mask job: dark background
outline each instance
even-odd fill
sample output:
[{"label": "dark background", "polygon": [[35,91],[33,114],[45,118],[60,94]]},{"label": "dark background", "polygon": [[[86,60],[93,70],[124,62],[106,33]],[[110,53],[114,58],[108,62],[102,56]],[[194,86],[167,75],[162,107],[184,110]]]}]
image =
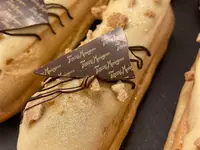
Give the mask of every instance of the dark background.
[{"label": "dark background", "polygon": [[[188,71],[195,59],[199,46],[195,41],[198,34],[200,30],[200,14],[197,9],[197,0],[173,0],[172,5],[175,13],[176,19],[176,23],[174,32],[170,41],[168,50],[164,58],[158,67],[158,68],[151,85],[142,102],[140,106],[135,120],[122,146],[121,150],[162,150],[172,121],[176,106],[180,91],[184,82],[184,72]],[[0,150],[16,150],[16,146],[18,133],[18,126],[20,122],[20,115],[17,116],[2,124],[0,124]]]}]

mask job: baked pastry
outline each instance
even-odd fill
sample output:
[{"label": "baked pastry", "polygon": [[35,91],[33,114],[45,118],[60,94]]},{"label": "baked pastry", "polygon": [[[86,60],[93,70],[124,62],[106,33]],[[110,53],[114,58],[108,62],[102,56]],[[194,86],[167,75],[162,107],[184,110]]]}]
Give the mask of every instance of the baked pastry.
[{"label": "baked pastry", "polygon": [[[119,82],[112,84],[96,79],[87,88],[71,93],[68,91],[63,92],[50,98],[45,94],[46,89],[53,88],[54,92],[64,89],[77,86],[81,82],[85,84],[83,80],[75,79],[67,83],[57,84],[62,82],[62,78],[52,81],[44,80],[45,85],[41,91],[35,94],[32,98],[37,100],[28,102],[23,114],[23,118],[20,129],[17,148],[20,150],[46,150],[44,149],[53,150],[84,150],[101,150],[110,149],[114,150],[119,149],[122,142],[127,133],[135,115],[138,106],[142,98],[150,83],[156,67],[166,50],[169,38],[173,28],[174,22],[174,18],[169,0],[111,0],[107,7],[100,7],[92,10],[95,16],[102,19],[102,23],[98,25],[94,32],[89,31],[86,39],[82,45],[118,27],[122,27],[127,37],[130,51],[134,52],[129,56],[132,60],[132,68],[135,74],[135,79],[132,81],[136,84],[135,89],[128,83]],[[138,50],[142,46],[144,47]]]},{"label": "baked pastry", "polygon": [[[199,52],[196,59],[196,60],[192,67],[189,71],[185,73],[185,83],[183,87],[180,95],[179,100],[173,122],[165,145],[164,150],[197,150],[200,148],[199,125],[199,119],[198,115],[199,105],[199,75],[200,65]],[[196,40],[199,42],[200,37]]]},{"label": "baked pastry", "polygon": [[[91,14],[91,8],[94,6],[100,6],[107,3],[109,0],[89,0],[85,1],[71,0],[56,0],[58,1],[50,0],[45,0],[46,6],[49,12],[48,12],[50,24],[48,25],[41,25],[7,32],[3,31],[0,35],[0,123],[19,112],[23,108],[25,104],[27,99],[38,90],[42,81],[40,77],[34,75],[33,71],[42,65],[53,59],[60,51],[64,51],[66,47],[70,48],[74,48],[82,39],[87,32],[90,26],[94,20],[94,18]],[[8,2],[12,6],[13,8],[12,2]],[[6,2],[0,2],[5,4]]]}]

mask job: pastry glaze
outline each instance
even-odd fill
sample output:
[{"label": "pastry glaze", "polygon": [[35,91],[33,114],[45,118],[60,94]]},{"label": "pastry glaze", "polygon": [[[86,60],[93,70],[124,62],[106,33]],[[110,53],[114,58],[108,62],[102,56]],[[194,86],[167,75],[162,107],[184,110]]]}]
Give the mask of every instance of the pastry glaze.
[{"label": "pastry glaze", "polygon": [[[129,102],[131,101],[132,95],[134,92],[129,84],[125,84],[126,93],[128,94],[128,98],[123,102],[117,99],[116,95],[111,89],[111,85],[107,83],[99,81],[100,89],[100,93],[94,92],[91,88],[75,93],[67,94],[63,94],[56,98],[49,104],[42,104],[44,108],[44,112],[41,111],[41,117],[35,120],[34,118],[30,119],[33,114],[26,111],[20,128],[20,133],[18,143],[18,150],[33,149],[43,150],[44,149],[54,150],[59,149],[70,149],[68,150],[83,149],[90,150],[97,149],[108,149],[114,138],[119,127],[121,120]],[[159,5],[153,1],[141,0],[136,1],[135,5],[130,9],[128,0],[119,0],[117,1],[111,1],[103,16],[103,22],[92,34],[93,38],[97,37],[112,29],[108,28],[106,19],[115,12],[124,13],[122,14],[127,15],[130,20],[125,29],[129,44],[129,46],[138,45],[143,45],[147,47],[151,47],[151,42],[155,37],[160,24],[163,18],[170,8],[169,1],[161,1],[160,5]],[[149,64],[152,59],[145,55],[147,54],[142,52],[137,53],[144,61],[144,65],[142,70],[139,70],[135,64],[133,66],[136,76],[135,82],[137,86]],[[74,80],[64,85],[65,87],[78,85],[80,80]],[[146,15],[146,10],[152,8],[155,15],[150,15],[148,10]],[[152,58],[155,54],[155,50],[151,50]],[[98,95],[93,96],[93,92]],[[135,19],[134,22],[130,19]],[[34,120],[34,123],[30,122]]]},{"label": "pastry glaze", "polygon": [[[109,0],[100,0],[102,1],[91,0],[86,3],[86,2],[74,0],[69,1],[63,0],[46,0],[45,3],[58,3],[66,7],[69,11],[71,15],[74,19],[72,20],[68,17],[66,11],[62,9],[50,9],[49,12],[55,13],[59,15],[65,27],[62,27],[58,19],[54,17],[49,17],[51,25],[56,33],[54,35],[48,26],[36,26],[28,28],[15,31],[12,31],[12,33],[19,32],[24,34],[29,33],[36,33],[41,37],[41,41],[34,37],[10,36],[1,33],[0,44],[0,109],[0,122],[4,121],[19,111],[24,106],[25,102],[32,94],[36,92],[39,87],[38,85],[41,83],[41,78],[34,76],[32,72],[39,67],[44,64],[56,57],[57,54],[62,51],[67,47],[74,48],[77,44],[83,38],[84,34],[88,29],[90,25],[94,19],[91,14],[90,10],[92,6],[105,4]],[[88,17],[84,19],[83,16],[87,15]]]}]

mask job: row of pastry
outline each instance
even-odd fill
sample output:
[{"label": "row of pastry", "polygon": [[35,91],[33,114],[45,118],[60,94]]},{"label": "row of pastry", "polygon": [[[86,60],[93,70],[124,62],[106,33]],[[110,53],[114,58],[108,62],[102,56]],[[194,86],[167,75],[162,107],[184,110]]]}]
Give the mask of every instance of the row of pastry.
[{"label": "row of pastry", "polygon": [[[119,148],[133,121],[137,108],[149,85],[155,71],[156,67],[166,51],[168,43],[174,24],[174,17],[170,4],[170,0],[91,0],[84,1],[73,0],[45,0],[45,4],[52,9],[48,9],[49,21],[48,25],[39,25],[21,29],[2,32],[0,42],[0,121],[2,122],[8,119],[17,113],[23,110],[23,118],[21,123],[17,147],[18,150],[77,150],[81,149],[90,150],[98,149],[101,150],[110,149],[115,150]],[[102,20],[93,31],[89,29],[95,19]],[[34,71],[40,68],[44,71],[41,75],[35,75]],[[86,39],[81,41],[84,37],[87,33]],[[81,69],[80,64],[84,64]],[[47,63],[52,60],[56,60],[49,63]]]}]

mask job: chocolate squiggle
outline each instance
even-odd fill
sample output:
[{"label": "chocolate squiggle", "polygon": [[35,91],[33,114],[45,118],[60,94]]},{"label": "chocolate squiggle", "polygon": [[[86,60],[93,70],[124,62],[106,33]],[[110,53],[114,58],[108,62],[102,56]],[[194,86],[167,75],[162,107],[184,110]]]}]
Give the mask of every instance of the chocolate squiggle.
[{"label": "chocolate squiggle", "polygon": [[[30,107],[25,109],[24,111],[26,111],[41,104],[48,102],[54,99],[59,96],[63,93],[72,93],[80,91],[85,89],[89,87],[90,85],[94,80],[96,78],[99,80],[109,83],[115,83],[119,81],[105,80],[98,78],[98,76],[93,76],[91,77],[85,77],[79,86],[68,88],[63,88],[53,89],[58,86],[66,83],[71,81],[75,79],[81,79],[79,78],[70,78],[65,80],[61,80],[61,81],[52,85],[48,87],[46,87],[46,85],[52,83],[57,79],[59,79],[59,77],[57,78],[46,78],[43,83],[44,83],[41,90],[40,89],[40,94],[39,94],[36,96],[31,97],[28,101],[33,101],[38,100],[46,97],[48,99],[44,101],[34,105]],[[150,51],[146,48],[142,46],[132,46],[130,47],[129,48],[130,52],[133,54],[136,59],[130,59],[131,62],[136,62],[137,64],[138,69],[141,69],[143,66],[143,60],[138,56],[134,54],[134,52],[138,52],[140,51],[145,52],[148,56],[152,56],[151,55]],[[122,82],[127,83],[132,85],[132,89],[134,89],[136,85],[135,84],[133,81],[126,79],[128,80],[122,80]],[[53,98],[51,97],[54,95],[55,95]],[[51,98],[48,98],[49,97]]]},{"label": "chocolate squiggle", "polygon": [[73,18],[70,14],[68,9],[62,5],[61,4],[50,3],[46,4],[47,8],[48,9],[64,9],[66,12],[69,18],[72,20]]},{"label": "chocolate squiggle", "polygon": [[132,54],[135,58],[138,58],[136,59],[130,59],[131,62],[136,62],[138,69],[142,69],[143,65],[143,60],[141,58],[134,54],[134,52],[137,52],[142,51],[146,53],[148,55],[146,56],[151,56],[151,54],[149,50],[145,47],[141,46],[132,46],[130,47],[129,48],[129,49]]},{"label": "chocolate squiggle", "polygon": [[[11,31],[17,30],[15,28],[14,30],[10,30],[2,31],[0,31],[4,34],[12,36],[23,36],[32,37],[36,37],[38,40],[42,40],[42,38],[40,37],[41,36],[35,33],[16,33],[16,32],[14,33],[8,32]],[[66,12],[69,18],[72,20],[73,18],[70,14],[67,8],[60,4],[52,3],[48,3],[50,4],[46,4],[47,9],[50,9],[54,8],[59,9],[64,9]],[[64,25],[59,15],[58,15],[54,13],[51,12],[47,14],[50,16],[55,17],[59,20],[59,22],[63,28],[64,26]],[[52,27],[50,23],[46,24],[40,24],[34,25],[32,26],[45,25],[49,26],[49,27],[53,34],[57,34],[56,33]],[[23,27],[25,28],[21,28],[24,29],[28,27]]]},{"label": "chocolate squiggle", "polygon": [[48,13],[49,16],[54,17],[59,20],[60,25],[63,27],[64,27],[64,25],[59,15],[58,15],[54,13]]}]

